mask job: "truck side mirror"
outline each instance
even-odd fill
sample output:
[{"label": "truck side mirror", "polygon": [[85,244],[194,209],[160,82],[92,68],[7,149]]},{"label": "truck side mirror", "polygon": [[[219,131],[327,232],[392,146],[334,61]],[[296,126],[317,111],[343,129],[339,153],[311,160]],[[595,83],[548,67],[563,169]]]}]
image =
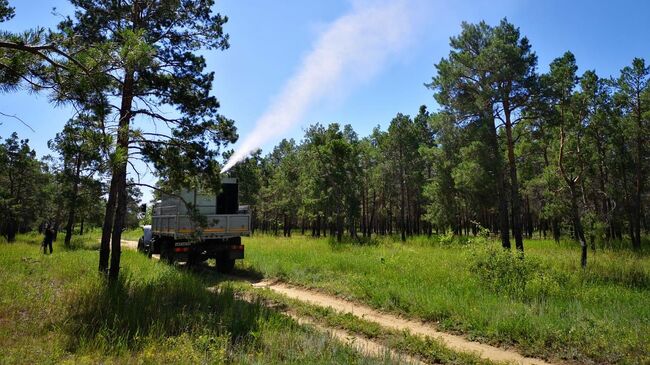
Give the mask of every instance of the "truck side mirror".
[{"label": "truck side mirror", "polygon": [[147,208],[147,204],[143,204],[141,205],[140,206],[140,212],[144,214],[146,214]]}]

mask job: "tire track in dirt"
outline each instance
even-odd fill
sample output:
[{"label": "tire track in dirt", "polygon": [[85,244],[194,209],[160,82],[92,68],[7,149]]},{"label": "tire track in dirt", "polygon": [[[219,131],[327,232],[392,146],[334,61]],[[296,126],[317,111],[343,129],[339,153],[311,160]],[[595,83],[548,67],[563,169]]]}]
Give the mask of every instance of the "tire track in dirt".
[{"label": "tire track in dirt", "polygon": [[137,250],[138,241],[125,240],[121,240],[121,244],[123,248],[131,249],[133,250]]},{"label": "tire track in dirt", "polygon": [[367,306],[345,300],[310,290],[295,287],[279,282],[264,281],[251,284],[257,288],[267,288],[290,298],[300,300],[310,304],[325,307],[329,307],[339,312],[350,313],[365,320],[374,322],[384,327],[401,331],[408,330],[411,334],[426,336],[442,341],[449,348],[456,351],[474,353],[483,358],[498,362],[507,362],[525,365],[550,365],[551,363],[541,359],[526,357],[514,351],[468,340],[460,336],[450,334],[436,330],[433,326],[420,322],[406,319],[393,315],[382,313]]},{"label": "tire track in dirt", "polygon": [[[298,315],[289,309],[283,310],[273,306],[263,303],[261,304],[266,305],[270,308],[291,318],[300,325],[308,326],[313,328],[319,332],[324,333],[363,354],[380,358],[387,356],[391,359],[396,360],[400,363],[416,365],[427,365],[428,363],[424,362],[419,359],[406,354],[401,353],[370,339],[339,329],[322,325],[306,317]],[[255,297],[249,293],[238,296],[238,298],[252,303],[256,301]],[[221,288],[217,285],[206,289],[212,292],[218,292]],[[238,277],[232,277],[227,274],[228,280],[243,281],[248,281]]]},{"label": "tire track in dirt", "polygon": [[391,359],[397,360],[401,363],[410,364],[424,365],[428,364],[408,355],[397,352],[385,346],[373,341],[349,332],[342,330],[324,326],[316,323],[309,319],[287,312],[283,312],[302,325],[309,325],[321,332],[327,333],[332,337],[338,340],[364,354],[376,357],[381,357],[389,353]]}]

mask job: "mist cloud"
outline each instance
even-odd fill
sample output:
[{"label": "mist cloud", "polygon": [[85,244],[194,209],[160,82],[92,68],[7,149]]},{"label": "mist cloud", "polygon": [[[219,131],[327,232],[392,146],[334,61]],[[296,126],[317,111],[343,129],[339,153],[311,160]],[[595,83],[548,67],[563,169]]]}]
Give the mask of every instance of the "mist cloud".
[{"label": "mist cloud", "polygon": [[392,57],[398,54],[413,42],[414,32],[424,15],[424,3],[419,0],[396,0],[379,2],[359,1],[354,2],[351,11],[340,17],[328,26],[314,43],[312,50],[305,57],[295,73],[286,83],[281,91],[273,100],[267,109],[257,121],[254,128],[243,140],[221,171],[225,172],[268,141],[283,135],[301,122],[306,112],[323,98],[340,94],[340,90],[348,92],[354,87],[376,75]]}]

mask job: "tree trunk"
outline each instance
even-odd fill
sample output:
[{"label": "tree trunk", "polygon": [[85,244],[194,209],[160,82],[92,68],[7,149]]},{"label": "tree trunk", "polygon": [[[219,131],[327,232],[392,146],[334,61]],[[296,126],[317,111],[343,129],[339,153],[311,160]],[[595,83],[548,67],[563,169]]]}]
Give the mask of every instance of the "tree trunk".
[{"label": "tree trunk", "polygon": [[15,242],[17,230],[15,220],[12,219],[14,218],[9,218],[7,224],[6,231],[7,241],[10,242]]},{"label": "tree trunk", "polygon": [[643,175],[643,159],[644,155],[643,151],[644,141],[645,134],[643,128],[643,121],[641,101],[641,90],[637,88],[636,95],[636,99],[637,103],[636,108],[637,129],[636,138],[636,147],[635,186],[635,193],[633,219],[634,219],[634,235],[632,239],[633,249],[637,251],[641,249],[641,227],[642,205]]},{"label": "tree trunk", "polygon": [[79,183],[81,168],[81,157],[79,152],[76,160],[75,173],[72,196],[70,202],[69,210],[68,219],[66,226],[66,233],[64,241],[64,244],[66,247],[70,245],[74,223],[76,208],[79,187]]},{"label": "tree trunk", "polygon": [[521,198],[519,193],[519,189],[514,151],[514,142],[512,136],[512,128],[511,117],[509,109],[509,105],[507,101],[504,102],[505,118],[505,126],[507,139],[507,143],[509,166],[510,177],[512,217],[513,234],[515,239],[516,248],[523,252],[524,248],[523,243],[521,219]]},{"label": "tree trunk", "polygon": [[498,142],[498,137],[493,117],[489,116],[486,121],[488,125],[489,142],[493,152],[493,164],[495,168],[495,173],[497,181],[497,194],[499,202],[498,206],[499,212],[499,226],[500,235],[503,248],[510,249],[511,245],[509,235],[509,229],[508,208],[505,181],[501,153]]},{"label": "tree trunk", "polygon": [[112,178],[107,202],[102,230],[102,236],[100,245],[99,266],[99,271],[107,275],[108,270],[110,251],[110,241],[114,218],[115,208],[117,197],[117,182],[118,178],[114,171]]},{"label": "tree trunk", "polygon": [[132,107],[134,88],[134,70],[127,70],[122,89],[122,102],[120,108],[120,119],[118,125],[118,129],[117,148],[119,152],[118,156],[123,156],[122,160],[116,162],[116,166],[113,173],[116,180],[115,190],[117,197],[117,205],[113,224],[111,248],[111,264],[109,274],[109,280],[116,280],[119,275],[121,252],[121,237],[125,219],[127,202],[128,199],[126,182],[129,139],[129,127],[132,114]]},{"label": "tree trunk", "polygon": [[564,128],[560,127],[560,147],[558,161],[558,165],[562,176],[570,190],[571,200],[571,214],[575,238],[578,240],[581,246],[581,267],[584,269],[587,263],[587,245],[581,221],[580,214],[577,202],[578,196],[577,198],[576,184],[580,176],[574,177],[568,175],[564,168],[563,161],[564,154],[565,134]]},{"label": "tree trunk", "polygon": [[117,188],[119,192],[117,198],[117,207],[115,213],[111,244],[111,255],[109,275],[109,278],[112,282],[118,278],[120,269],[121,249],[121,236],[126,214],[126,206],[128,198],[126,191],[126,165],[124,165],[118,173],[118,183]]},{"label": "tree trunk", "polygon": [[575,186],[570,186],[571,196],[572,221],[574,229],[574,233],[576,238],[579,242],[581,246],[581,266],[584,270],[587,264],[587,244],[584,233],[583,227],[581,221],[579,210],[577,202],[577,193],[575,190]]},{"label": "tree trunk", "polygon": [[342,242],[343,232],[344,231],[343,218],[341,213],[337,213],[336,224],[336,238],[338,243]]},{"label": "tree trunk", "polygon": [[405,206],[406,202],[405,201],[405,189],[404,172],[404,168],[402,158],[402,152],[400,148],[400,177],[399,175],[400,183],[400,207],[401,223],[400,221],[401,238],[402,242],[406,242],[406,225]]}]

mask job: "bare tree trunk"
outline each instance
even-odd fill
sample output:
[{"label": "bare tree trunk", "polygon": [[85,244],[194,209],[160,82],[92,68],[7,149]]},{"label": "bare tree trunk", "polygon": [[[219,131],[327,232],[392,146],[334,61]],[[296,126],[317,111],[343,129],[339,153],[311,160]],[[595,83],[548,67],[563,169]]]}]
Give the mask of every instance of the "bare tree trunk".
[{"label": "bare tree trunk", "polygon": [[637,88],[636,93],[636,107],[635,107],[637,123],[636,144],[636,151],[635,186],[634,213],[633,211],[634,226],[633,249],[637,250],[641,250],[641,230],[642,202],[643,180],[644,182],[643,171],[644,156],[643,147],[646,142],[644,134],[642,108],[642,100],[641,89]]},{"label": "bare tree trunk", "polygon": [[498,138],[496,128],[493,117],[488,117],[487,122],[489,131],[489,142],[493,152],[493,164],[495,168],[495,173],[497,180],[497,189],[499,217],[499,228],[502,245],[504,249],[510,249],[511,247],[509,232],[508,206],[507,202],[505,181],[501,153],[498,142]]},{"label": "bare tree trunk", "polygon": [[571,196],[572,221],[576,238],[579,242],[581,247],[581,266],[584,270],[587,264],[587,245],[581,220],[578,206],[577,201],[577,193],[575,190],[575,186],[570,186]]},{"label": "bare tree trunk", "polygon": [[515,239],[516,248],[523,252],[524,248],[523,243],[521,219],[521,198],[519,193],[519,189],[514,151],[514,141],[512,135],[512,125],[508,102],[504,102],[505,116],[505,125],[507,140],[507,144],[510,176],[511,198],[513,234]]},{"label": "bare tree trunk", "polygon": [[342,242],[343,232],[344,231],[343,218],[341,213],[337,213],[336,224],[336,238],[338,243]]},{"label": "bare tree trunk", "polygon": [[571,198],[571,215],[575,237],[579,242],[581,246],[581,267],[584,269],[587,263],[587,245],[582,224],[581,221],[580,214],[577,202],[578,196],[577,198],[576,184],[580,178],[580,173],[578,176],[574,177],[568,175],[564,168],[563,161],[564,153],[565,135],[564,128],[561,126],[560,133],[560,148],[558,160],[558,165],[562,176],[570,190]]},{"label": "bare tree trunk", "polygon": [[118,278],[120,269],[121,251],[121,241],[122,229],[125,221],[127,200],[128,198],[126,191],[126,166],[122,166],[118,174],[118,183],[117,187],[118,191],[117,204],[113,228],[111,244],[111,255],[109,275],[109,279],[113,281]]},{"label": "bare tree trunk", "polygon": [[116,185],[117,205],[113,224],[111,248],[111,263],[109,273],[109,280],[116,280],[119,276],[121,252],[121,237],[125,219],[127,202],[128,198],[126,182],[127,163],[129,142],[129,127],[132,114],[132,105],[134,89],[134,71],[127,69],[122,90],[122,102],[120,108],[120,119],[118,125],[118,135],[117,142],[118,156],[123,156],[123,160],[117,161],[117,165],[114,169],[114,178],[116,178]]},{"label": "bare tree trunk", "polygon": [[99,266],[99,271],[105,274],[108,274],[108,269],[110,253],[110,242],[114,219],[115,208],[117,197],[117,183],[118,179],[114,171],[112,178],[107,202],[102,230],[102,236],[100,245]]},{"label": "bare tree trunk", "polygon": [[79,153],[76,160],[75,173],[72,195],[70,202],[68,218],[66,226],[66,234],[64,240],[64,245],[69,247],[71,240],[74,223],[78,193],[80,180],[81,164],[81,157]]}]

